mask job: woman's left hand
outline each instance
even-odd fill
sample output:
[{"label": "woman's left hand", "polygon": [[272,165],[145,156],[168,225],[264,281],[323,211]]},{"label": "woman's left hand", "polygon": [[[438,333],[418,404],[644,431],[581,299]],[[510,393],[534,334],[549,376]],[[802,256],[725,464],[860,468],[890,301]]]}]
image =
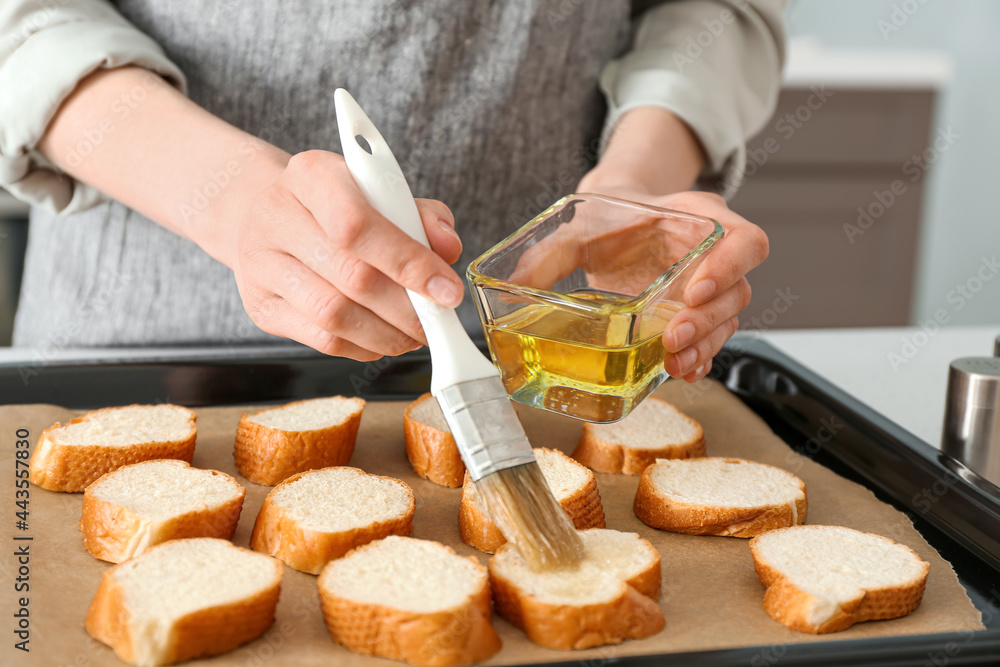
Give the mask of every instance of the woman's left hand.
[{"label": "woman's left hand", "polygon": [[723,198],[715,194],[690,190],[705,163],[705,153],[693,131],[677,116],[665,109],[656,107],[638,107],[623,114],[615,126],[599,162],[579,183],[576,192],[603,194],[716,219],[725,229],[725,236],[707,255],[692,277],[683,296],[684,307],[671,321],[663,335],[663,343],[668,353],[665,366],[670,375],[692,382],[704,377],[711,369],[713,357],[738,328],[738,314],[749,304],[751,291],[745,275],[765,260],[768,254],[768,239],[763,230],[730,210]]},{"label": "woman's left hand", "polygon": [[738,315],[749,303],[752,291],[745,275],[764,261],[768,254],[768,238],[761,229],[729,209],[724,199],[715,194],[691,191],[662,196],[651,196],[619,187],[603,187],[585,179],[579,191],[607,195],[708,217],[719,221],[725,229],[725,236],[706,256],[692,277],[683,296],[684,307],[671,321],[663,335],[663,344],[667,351],[666,370],[672,376],[692,382],[704,377],[711,369],[713,358],[738,328]]}]

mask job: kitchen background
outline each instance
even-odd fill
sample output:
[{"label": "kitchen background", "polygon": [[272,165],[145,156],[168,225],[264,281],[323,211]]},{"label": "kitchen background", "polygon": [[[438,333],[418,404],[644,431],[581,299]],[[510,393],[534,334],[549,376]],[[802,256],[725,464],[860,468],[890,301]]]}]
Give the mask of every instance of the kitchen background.
[{"label": "kitchen background", "polygon": [[[996,203],[1000,133],[996,115],[1000,100],[996,69],[1000,59],[1000,2],[969,0],[959,3],[932,0],[796,0],[786,10],[789,45],[784,87],[776,115],[749,147],[750,159],[731,207],[767,230],[771,240],[771,259],[751,275],[755,299],[741,320],[745,329],[766,330],[811,327],[998,324],[1000,320],[1000,269],[993,259],[1000,249],[1000,211]],[[0,345],[9,344],[27,228],[25,208],[0,190]]]}]

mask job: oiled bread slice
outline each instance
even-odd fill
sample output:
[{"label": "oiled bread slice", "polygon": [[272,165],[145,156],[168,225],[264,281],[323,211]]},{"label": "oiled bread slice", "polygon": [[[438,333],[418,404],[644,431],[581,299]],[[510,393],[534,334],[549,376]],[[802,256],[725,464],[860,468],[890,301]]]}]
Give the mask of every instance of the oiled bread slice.
[{"label": "oiled bread slice", "polygon": [[462,485],[466,468],[462,460],[453,436],[437,401],[430,393],[426,393],[409,405],[404,412],[404,431],[407,456],[414,471],[420,476],[437,484],[453,488]]},{"label": "oiled bread slice", "polygon": [[103,475],[124,465],[155,459],[171,458],[191,462],[196,440],[196,413],[183,407],[169,404],[134,405],[101,409],[89,412],[63,425],[58,423],[42,432],[30,461],[30,480],[40,487],[56,491],[79,492]]},{"label": "oiled bread slice", "polygon": [[502,546],[488,562],[496,612],[524,632],[534,643],[554,649],[579,649],[650,636],[660,631],[666,624],[658,603],[661,585],[660,558],[654,547],[636,534],[604,529],[580,531],[586,555],[579,567],[535,572],[525,562],[518,551],[509,544]]},{"label": "oiled bread slice", "polygon": [[173,539],[192,537],[212,537],[231,539],[236,529],[246,491],[233,477],[218,471],[193,468],[184,461],[161,459],[124,466],[101,477],[85,489],[80,527],[85,548],[98,559],[119,563],[138,555],[154,545]]},{"label": "oiled bread slice", "polygon": [[783,469],[742,459],[713,457],[687,460],[658,460],[641,473],[634,503],[634,512],[638,518],[651,527],[674,532],[703,535],[718,535],[748,538],[770,530],[805,523],[807,508],[806,486],[802,480]]},{"label": "oiled bread slice", "polygon": [[462,665],[486,660],[501,648],[501,640],[490,624],[490,589],[487,571],[475,558],[458,556],[451,548],[436,542],[396,536],[390,536],[353,550],[344,557],[330,562],[318,578],[321,606],[326,624],[334,641],[359,654],[380,656],[421,665]]},{"label": "oiled bread slice", "polygon": [[797,526],[768,532],[752,539],[750,545],[758,577],[767,588],[762,604],[770,616],[793,630],[812,633],[824,633],[843,630],[858,622],[904,616],[917,608],[923,596],[929,565],[910,549],[887,538],[838,526]]},{"label": "oiled bread slice", "polygon": [[240,473],[250,481],[264,485],[274,485],[297,473],[325,467],[346,465],[352,456],[365,402],[363,399],[338,396],[298,401],[248,414],[243,414],[238,425],[234,453],[235,462]]},{"label": "oiled bread slice", "polygon": [[639,474],[658,458],[677,459],[701,457],[705,455],[705,441],[702,427],[699,423],[684,414],[671,404],[655,397],[647,397],[627,416],[619,422],[611,424],[583,423],[582,437],[572,457],[597,472],[612,473]]},{"label": "oiled bread slice", "polygon": [[275,556],[296,570],[316,574],[331,560],[342,556],[355,547],[391,535],[410,535],[416,500],[406,483],[392,478],[367,474],[360,469],[348,467],[332,467],[296,474],[278,485],[268,494],[257,516],[249,544],[255,550]]},{"label": "oiled bread slice", "polygon": [[[534,448],[534,452],[539,466],[554,496],[564,509],[577,529],[605,528],[605,515],[595,478],[592,471],[559,451],[545,448]],[[459,529],[462,540],[467,544],[487,553],[494,553],[506,540],[490,517],[470,477],[466,474],[463,486],[459,514]]]},{"label": "oiled bread slice", "polygon": [[142,555],[106,570],[87,613],[85,627],[92,637],[110,646],[122,660],[140,666],[162,665],[226,652],[263,634],[272,624],[279,595],[283,569],[279,561],[215,538],[190,538],[170,541],[152,548]]}]

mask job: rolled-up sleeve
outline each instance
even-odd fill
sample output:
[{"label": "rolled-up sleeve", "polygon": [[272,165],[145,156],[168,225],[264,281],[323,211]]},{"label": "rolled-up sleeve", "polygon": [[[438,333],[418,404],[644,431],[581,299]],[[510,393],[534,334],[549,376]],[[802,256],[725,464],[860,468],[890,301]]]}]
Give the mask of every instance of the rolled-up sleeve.
[{"label": "rolled-up sleeve", "polygon": [[0,185],[20,199],[62,213],[79,211],[99,203],[104,197],[97,190],[76,181],[54,168],[35,148],[61,104],[71,93],[79,81],[98,69],[134,65],[150,69],[184,92],[186,85],[184,75],[155,42],[124,19],[109,3],[102,0],[4,0],[0,7]]},{"label": "rolled-up sleeve", "polygon": [[780,73],[784,56],[784,39],[781,16],[785,0],[683,0],[660,4],[641,13],[632,49],[606,67],[601,78],[601,87],[607,99],[609,110],[604,136],[606,142],[619,118],[628,110],[641,106],[656,106],[670,110],[687,123],[700,140],[707,157],[704,175],[717,180],[717,188],[726,198],[735,192],[746,162],[745,141],[762,129],[774,110],[780,86]]}]

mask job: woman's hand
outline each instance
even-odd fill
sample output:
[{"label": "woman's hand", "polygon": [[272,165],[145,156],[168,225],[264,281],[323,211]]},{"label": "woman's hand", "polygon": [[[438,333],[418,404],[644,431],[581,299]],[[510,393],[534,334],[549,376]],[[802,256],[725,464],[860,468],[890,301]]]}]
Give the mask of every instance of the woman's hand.
[{"label": "woman's hand", "polygon": [[[447,263],[457,261],[461,248],[450,210],[439,201],[416,200],[432,250],[417,243],[372,209],[354,183],[340,154],[312,150],[294,156],[233,126],[197,106],[151,72],[133,66],[95,72],[81,82],[59,110],[38,147],[53,164],[193,242],[234,271],[244,304],[252,320],[265,331],[296,340],[323,352],[367,361],[404,352],[425,342],[421,328],[403,288],[408,288],[449,307],[462,300],[463,284]],[[109,112],[137,90],[145,91],[144,100],[121,118]],[[73,158],[81,144],[90,147],[87,159]]]},{"label": "woman's hand", "polygon": [[761,229],[730,210],[723,199],[715,194],[689,191],[704,161],[700,146],[688,127],[669,112],[661,109],[642,107],[627,113],[620,121],[599,164],[580,181],[577,191],[603,194],[713,218],[725,228],[725,236],[707,255],[692,277],[683,296],[684,307],[671,321],[663,335],[663,343],[668,353],[666,369],[670,375],[692,382],[705,376],[711,369],[713,357],[738,328],[738,315],[750,302],[751,290],[745,276],[768,256],[768,238]]},{"label": "woman's hand", "polygon": [[238,224],[232,266],[244,305],[255,324],[266,332],[296,340],[322,352],[367,361],[386,355],[399,355],[426,343],[418,320],[403,287],[451,308],[462,301],[463,284],[448,264],[457,260],[462,248],[450,209],[438,200],[416,200],[432,251],[419,244],[371,208],[355,184],[341,155],[323,151],[310,151],[294,155],[274,184],[256,196],[245,219]]}]

